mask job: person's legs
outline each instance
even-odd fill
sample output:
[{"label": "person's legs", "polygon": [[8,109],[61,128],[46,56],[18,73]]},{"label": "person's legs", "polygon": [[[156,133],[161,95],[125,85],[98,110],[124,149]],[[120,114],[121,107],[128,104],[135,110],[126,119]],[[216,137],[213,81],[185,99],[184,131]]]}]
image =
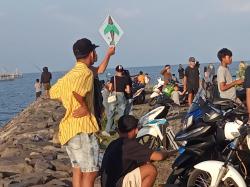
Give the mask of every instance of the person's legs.
[{"label": "person's legs", "polygon": [[118,106],[117,104],[118,119],[125,114],[126,102],[126,101],[125,97],[123,93],[117,93],[117,98]]},{"label": "person's legs", "polygon": [[80,168],[79,167],[77,168],[72,167],[74,168],[72,168],[73,172],[72,181],[73,187],[81,187],[82,177],[82,173]]},{"label": "person's legs", "polygon": [[188,103],[190,107],[192,105],[193,97],[194,97],[193,92],[189,92],[188,95]]},{"label": "person's legs", "polygon": [[105,131],[109,133],[114,122],[115,111],[116,107],[116,102],[114,103],[110,103],[108,109],[107,122],[106,126]]},{"label": "person's legs", "polygon": [[98,176],[98,172],[85,172],[83,173],[82,174],[82,180],[81,187],[94,187],[94,183],[97,176]]},{"label": "person's legs", "polygon": [[155,166],[151,164],[146,164],[140,167],[141,178],[142,182],[141,187],[153,187],[155,181],[157,176],[157,170]]},{"label": "person's legs", "polygon": [[97,173],[99,169],[99,147],[98,142],[96,137],[92,132],[91,134],[81,133],[70,139],[68,143],[67,144],[66,149],[71,161],[73,169],[73,177],[72,181],[73,183],[73,187],[93,187],[94,185],[95,178],[97,177]]}]

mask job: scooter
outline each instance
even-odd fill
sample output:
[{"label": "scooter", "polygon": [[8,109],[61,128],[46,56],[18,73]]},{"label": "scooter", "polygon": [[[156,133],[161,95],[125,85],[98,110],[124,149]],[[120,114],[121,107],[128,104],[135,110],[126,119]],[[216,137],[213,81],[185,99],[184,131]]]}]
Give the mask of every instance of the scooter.
[{"label": "scooter", "polygon": [[160,78],[157,79],[158,83],[153,87],[153,92],[150,96],[149,104],[150,103],[152,103],[153,106],[155,104],[153,104],[155,100],[156,97],[162,94],[162,89],[164,85],[164,81]]},{"label": "scooter", "polygon": [[169,149],[178,150],[179,147],[174,140],[174,136],[175,136],[172,130],[168,127],[168,123],[166,119],[164,118],[167,114],[168,110],[168,108],[164,106],[161,106],[156,108],[140,118],[139,123],[139,130],[136,138],[137,138],[138,142],[142,144],[146,144],[149,148],[154,150],[161,149]]},{"label": "scooter", "polygon": [[218,100],[211,104],[206,98],[205,91],[204,89],[200,89],[195,98],[188,112],[183,121],[183,129],[175,135],[175,141],[186,141],[186,145],[179,148],[180,155],[177,157],[172,166],[173,170],[167,180],[167,184],[178,184],[184,186],[186,186],[188,178],[194,166],[198,163],[206,160],[215,159],[222,159],[223,155],[220,154],[227,144],[228,142],[224,137],[223,130],[225,122],[235,120],[235,117],[241,116],[245,113],[236,113],[236,105],[230,100]]},{"label": "scooter", "polygon": [[[226,159],[224,162],[220,161],[212,160],[202,162],[194,166],[195,169],[192,172],[188,180],[187,187],[200,186],[208,186],[215,187],[224,186],[245,187],[250,186],[250,181],[248,171],[249,173],[249,159],[247,165],[240,156],[240,151],[242,151],[242,147],[245,139],[246,139],[248,152],[246,157],[249,158],[250,153],[250,128],[248,124],[243,125],[243,122],[239,121],[235,121],[233,122],[228,122],[225,126],[224,133],[225,131],[225,137],[229,140],[234,140],[227,146],[230,150]],[[245,171],[240,173],[236,168],[238,166],[233,163],[236,157],[242,167],[241,171]]]},{"label": "scooter", "polygon": [[[177,84],[173,82],[165,86],[165,87],[163,90],[164,82],[165,81],[161,82],[161,79],[158,79],[158,84],[154,87],[153,91],[155,91],[150,95],[149,104],[151,106],[153,106],[157,104],[163,100],[165,100],[165,104],[166,102],[170,103],[174,103],[173,102],[171,98],[171,95],[174,90],[174,84]],[[185,104],[187,99],[187,93],[184,95],[180,96],[180,104]],[[183,86],[182,84],[178,84],[179,89],[181,91],[183,91]]]},{"label": "scooter", "polygon": [[133,95],[132,100],[133,98],[133,103],[136,104],[143,104],[145,100],[145,87],[142,87],[136,91]]}]

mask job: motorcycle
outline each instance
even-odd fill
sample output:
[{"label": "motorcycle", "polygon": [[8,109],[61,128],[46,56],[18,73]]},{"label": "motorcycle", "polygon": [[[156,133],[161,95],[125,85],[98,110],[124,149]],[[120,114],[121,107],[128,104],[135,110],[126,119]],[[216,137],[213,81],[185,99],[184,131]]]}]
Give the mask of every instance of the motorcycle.
[{"label": "motorcycle", "polygon": [[226,121],[233,121],[237,117],[241,117],[243,113],[235,112],[238,107],[233,101],[225,99],[218,100],[213,103],[206,99],[206,91],[201,88],[194,99],[192,104],[183,121],[183,129],[175,135],[175,141],[186,141],[186,145],[184,147],[180,147],[179,152],[181,154],[177,157],[172,166],[173,170],[167,180],[167,184],[177,184],[181,185],[186,186],[189,175],[192,170],[194,165],[205,160],[215,159],[222,160],[224,155],[220,154],[227,144],[229,142],[224,139],[223,132],[224,125]]},{"label": "motorcycle", "polygon": [[[153,88],[153,92],[150,96],[149,103],[150,106],[154,106],[155,105],[163,100],[165,100],[165,102],[172,103],[173,103],[172,98],[171,100],[171,95],[174,90],[174,85],[177,83],[173,82],[172,82],[166,85],[164,89],[163,87],[164,85],[164,81],[162,81],[159,77],[158,82],[158,84]],[[180,104],[184,104],[185,103],[187,98],[187,94],[180,96]],[[183,86],[182,84],[178,84],[179,90],[182,91],[183,91]]]},{"label": "motorcycle", "polygon": [[153,87],[153,92],[150,96],[150,98],[149,102],[150,106],[151,106],[155,105],[156,99],[156,97],[162,94],[162,89],[164,85],[164,81],[160,78],[157,79],[158,83]]},{"label": "motorcycle", "polygon": [[154,150],[163,149],[172,149],[176,150],[179,148],[175,141],[174,140],[174,134],[172,130],[168,127],[168,123],[164,116],[166,116],[168,111],[168,108],[164,106],[161,106],[156,108],[140,118],[139,123],[139,130],[136,138],[137,138],[138,142],[142,144],[146,144],[149,148]]},{"label": "motorcycle", "polygon": [[143,104],[145,101],[145,94],[146,96],[145,90],[145,86],[140,84],[134,83],[132,85],[132,91],[133,95],[132,100],[133,98],[133,104]]},{"label": "motorcycle", "polygon": [[[249,169],[250,163],[249,158],[250,152],[250,128],[248,124],[243,125],[242,121],[237,121],[233,122],[228,122],[225,126],[224,132],[226,138],[233,141],[227,147],[230,151],[227,156],[227,158],[223,161],[210,160],[202,162],[194,166],[195,169],[192,172],[189,177],[187,185],[188,187],[201,186],[210,186],[215,187],[224,186],[245,187],[250,186],[250,180]],[[242,153],[242,145],[244,145],[245,138],[247,143],[247,153],[245,153],[245,157],[249,159],[247,159],[243,160],[239,153],[243,154]],[[238,159],[239,164],[242,168],[237,170],[235,163],[235,159]]]}]

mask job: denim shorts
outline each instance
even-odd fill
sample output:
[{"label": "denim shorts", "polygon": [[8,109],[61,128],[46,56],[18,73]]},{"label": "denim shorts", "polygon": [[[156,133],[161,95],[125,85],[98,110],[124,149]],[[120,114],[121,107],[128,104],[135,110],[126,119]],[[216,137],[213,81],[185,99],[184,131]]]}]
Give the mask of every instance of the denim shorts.
[{"label": "denim shorts", "polygon": [[99,155],[99,145],[96,137],[94,133],[89,134],[85,133],[79,133],[68,141],[65,147],[70,159],[72,166],[72,167],[76,168],[80,167],[82,173],[83,172],[94,172],[99,171],[99,161],[98,163]]}]

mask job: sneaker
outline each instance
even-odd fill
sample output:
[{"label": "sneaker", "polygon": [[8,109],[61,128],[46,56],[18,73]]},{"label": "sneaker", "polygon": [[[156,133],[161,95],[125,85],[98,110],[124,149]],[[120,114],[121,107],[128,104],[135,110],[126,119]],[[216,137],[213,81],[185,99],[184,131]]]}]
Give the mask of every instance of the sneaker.
[{"label": "sneaker", "polygon": [[110,137],[111,136],[108,132],[104,131],[103,130],[101,134],[104,136]]}]

